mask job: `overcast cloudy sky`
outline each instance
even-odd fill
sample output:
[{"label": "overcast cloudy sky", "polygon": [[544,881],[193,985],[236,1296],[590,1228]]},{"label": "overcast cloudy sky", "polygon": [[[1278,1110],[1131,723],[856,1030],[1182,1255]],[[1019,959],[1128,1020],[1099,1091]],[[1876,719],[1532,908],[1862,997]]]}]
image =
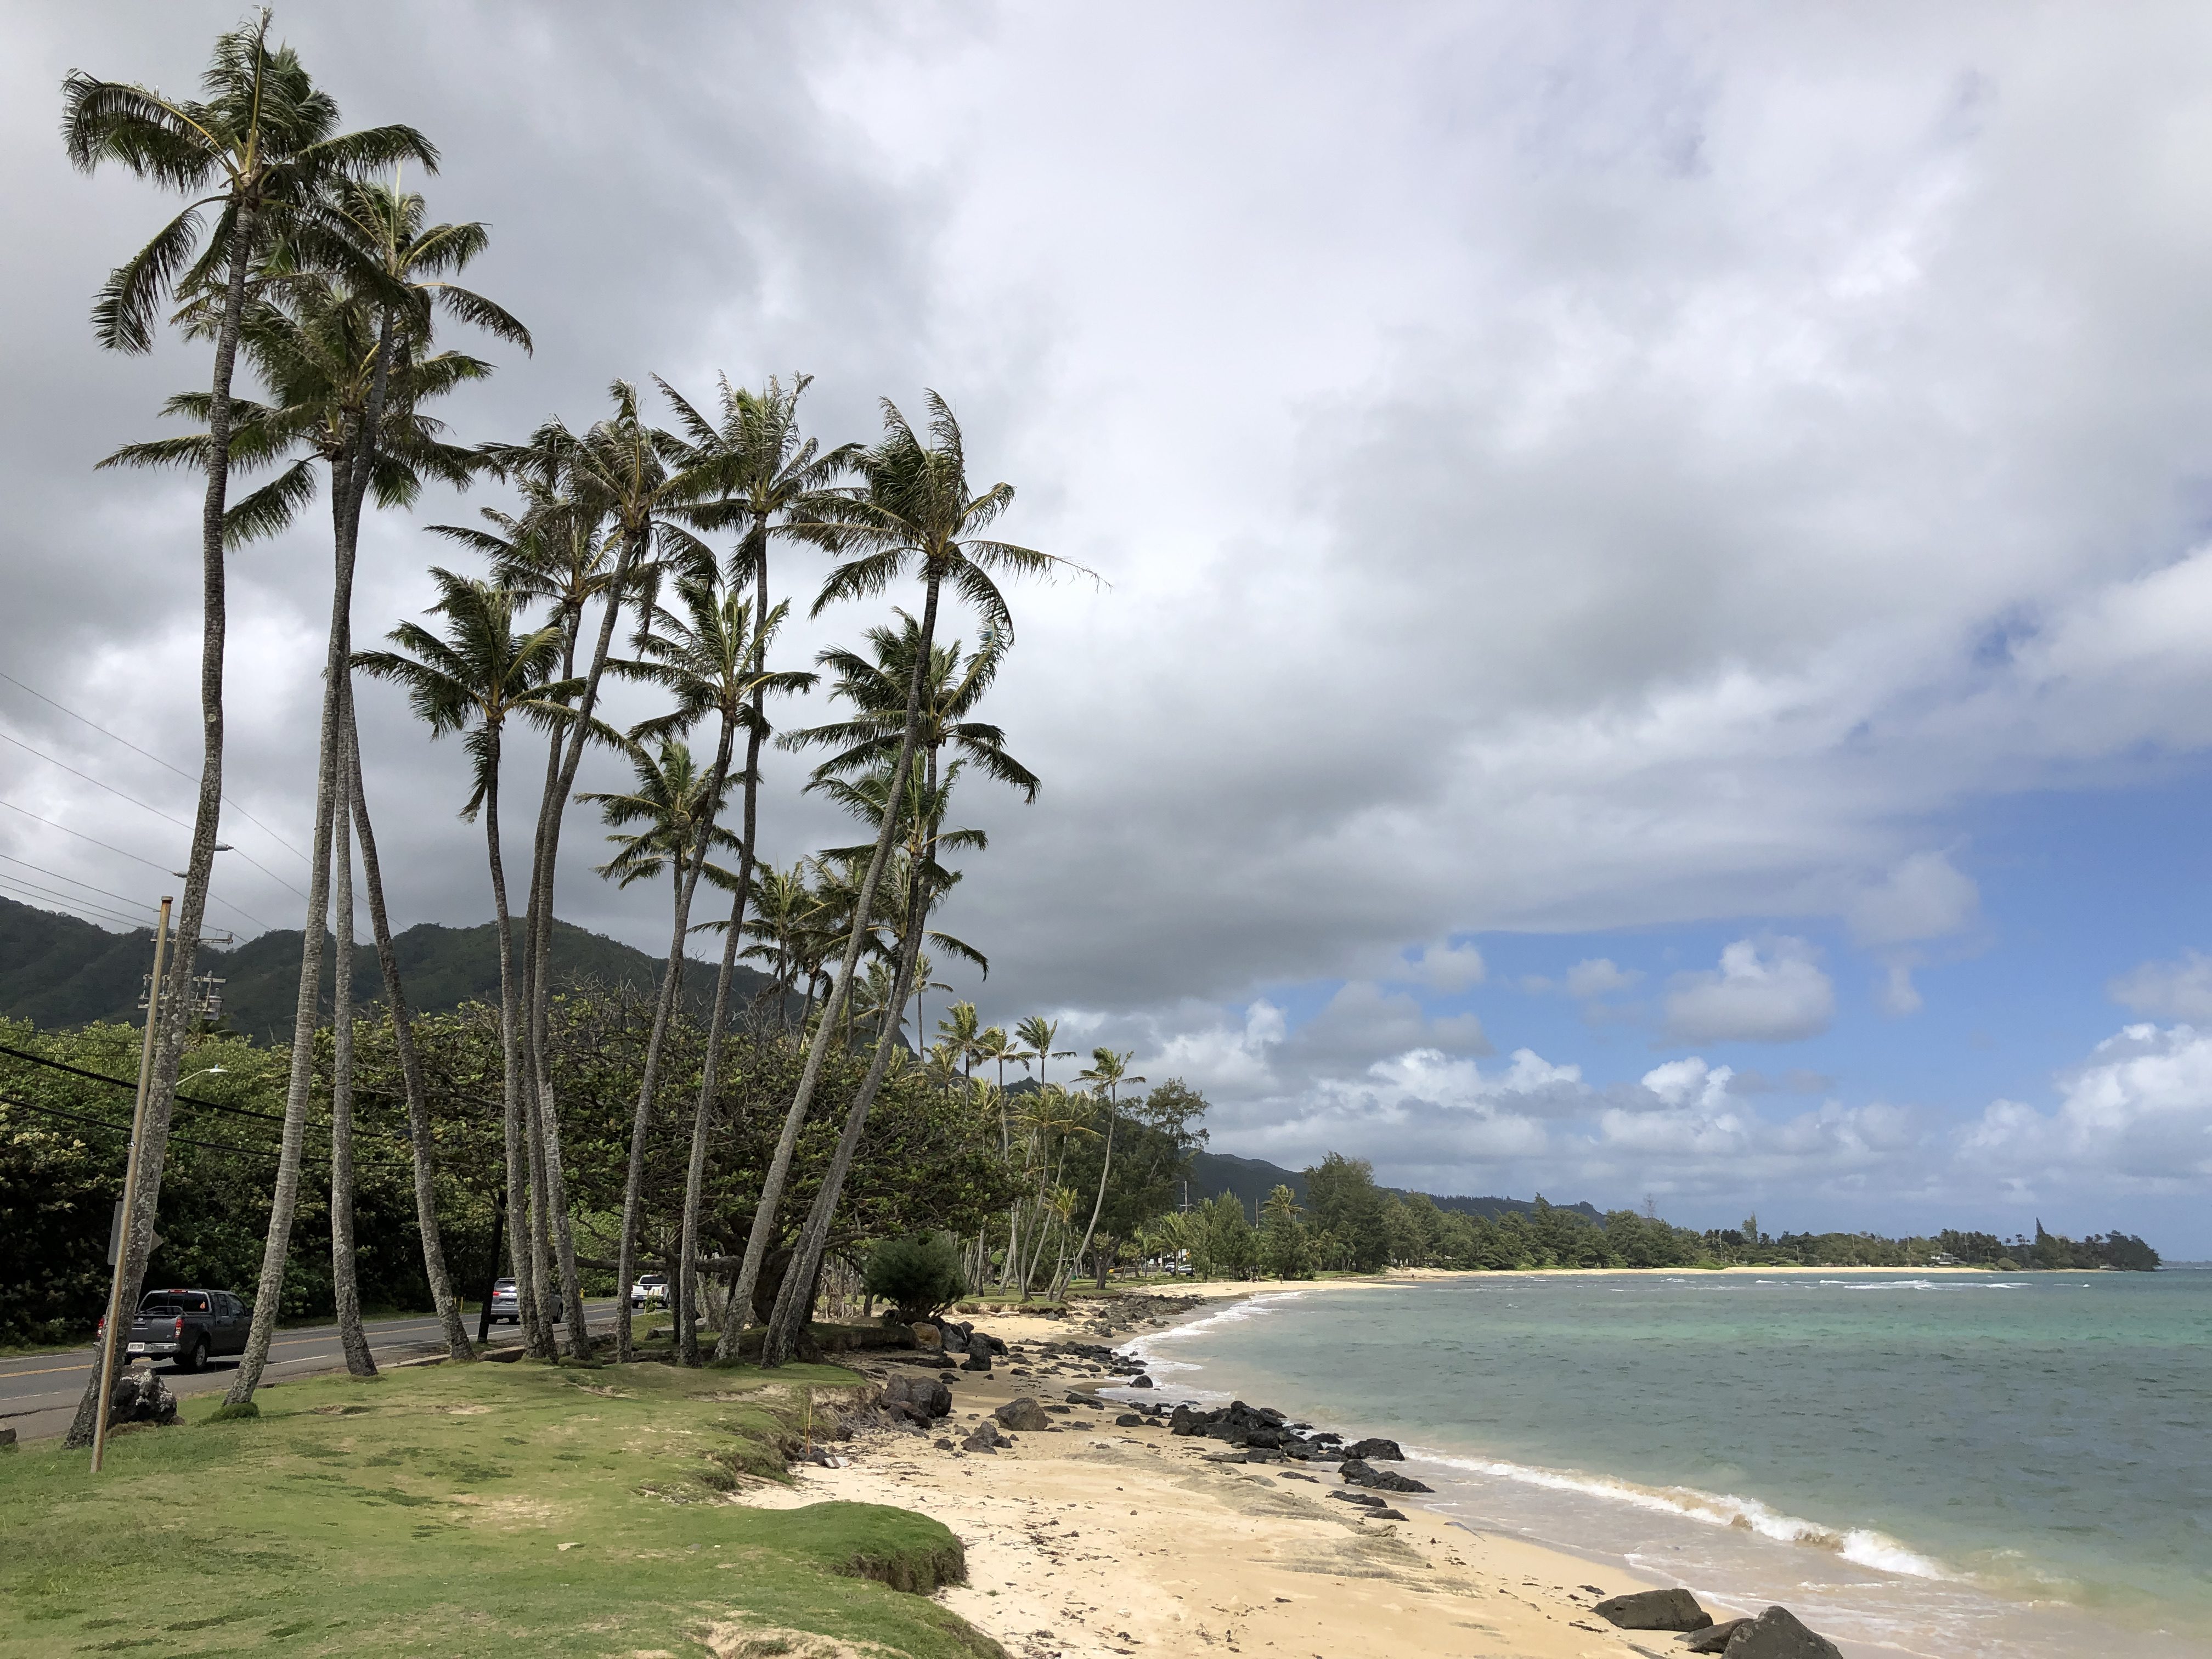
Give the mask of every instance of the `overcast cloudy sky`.
[{"label": "overcast cloudy sky", "polygon": [[[980,476],[1020,489],[1009,533],[1107,578],[1017,592],[1019,644],[992,709],[1047,787],[1031,808],[972,787],[960,811],[992,833],[947,919],[991,955],[986,1018],[1059,1011],[1066,1047],[1109,1042],[1209,1095],[1216,1147],[1298,1164],[1335,1147],[1410,1185],[1638,1204],[1703,1225],[2128,1228],[2181,1256],[2212,1252],[2212,933],[2204,828],[2212,778],[2212,15],[2201,7],[1591,5],[653,8],[440,5],[280,8],[277,23],[355,124],[410,120],[445,150],[433,210],[495,226],[477,281],[531,324],[538,346],[447,411],[469,441],[597,416],[608,380],[813,373],[810,420],[826,440],[870,435],[877,398],[952,399]],[[93,290],[171,206],[147,185],[68,169],[54,133],[67,69],[189,89],[229,5],[11,5],[0,69],[6,380],[0,557],[0,876],[54,887],[51,871],[145,903],[185,836],[55,762],[189,821],[191,785],[37,701],[33,687],[189,772],[196,762],[197,499],[181,483],[91,471],[206,370],[199,351],[104,356],[84,325]],[[231,794],[277,835],[233,820],[222,923],[298,927],[304,844],[328,544],[306,532],[234,562]],[[403,921],[480,921],[489,907],[453,751],[426,746],[389,693],[368,692],[364,732]],[[426,601],[427,524],[469,515],[490,495],[381,519],[367,538],[357,629],[374,634]],[[562,913],[653,949],[665,896],[604,890],[580,812]],[[773,770],[765,850],[783,861],[845,830]],[[847,609],[790,636],[794,662],[880,616]],[[792,554],[783,573],[803,602],[820,567]]]}]

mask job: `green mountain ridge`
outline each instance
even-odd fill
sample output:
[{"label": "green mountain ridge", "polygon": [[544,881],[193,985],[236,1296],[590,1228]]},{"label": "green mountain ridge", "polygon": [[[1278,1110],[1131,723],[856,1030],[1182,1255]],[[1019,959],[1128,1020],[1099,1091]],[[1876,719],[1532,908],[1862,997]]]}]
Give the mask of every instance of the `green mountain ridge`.
[{"label": "green mountain ridge", "polygon": [[[1225,1191],[1239,1198],[1250,1209],[1256,1209],[1277,1185],[1289,1186],[1301,1206],[1307,1201],[1306,1179],[1303,1172],[1285,1169],[1266,1161],[1224,1153],[1202,1152],[1194,1155],[1189,1185],[1191,1200],[1212,1198]],[[1490,1196],[1451,1196],[1424,1194],[1440,1209],[1492,1218],[1506,1212],[1534,1213],[1536,1200]],[[1596,1223],[1603,1221],[1603,1214],[1587,1201],[1553,1207],[1571,1211]],[[1416,1195],[1413,1189],[1382,1188],[1403,1199]]]},{"label": "green mountain ridge", "polygon": [[[0,897],[0,1013],[55,1030],[104,1020],[136,1024],[154,945],[150,929],[114,933],[76,918]],[[222,978],[223,1022],[233,1030],[261,1041],[289,1042],[293,1027],[303,935],[300,930],[273,930],[231,948],[202,946],[198,971]],[[442,1012],[471,1001],[497,1003],[499,978],[495,923],[463,928],[422,922],[396,935],[393,943],[410,1006],[420,1012]],[[660,961],[616,940],[555,919],[552,957],[556,983],[624,986],[647,994],[658,982]],[[688,957],[682,988],[688,1009],[702,1018],[710,1010],[718,963]],[[384,983],[372,945],[356,945],[353,984],[356,1007],[381,1001]],[[769,976],[740,966],[734,982],[735,1005],[741,1009],[771,986]],[[325,1015],[335,1006],[327,968],[322,1004]]]}]

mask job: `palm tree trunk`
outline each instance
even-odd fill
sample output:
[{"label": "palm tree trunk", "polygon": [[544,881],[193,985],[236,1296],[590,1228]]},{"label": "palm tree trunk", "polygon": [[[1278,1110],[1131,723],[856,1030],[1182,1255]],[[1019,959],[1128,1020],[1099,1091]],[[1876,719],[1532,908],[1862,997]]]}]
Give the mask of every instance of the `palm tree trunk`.
[{"label": "palm tree trunk", "polygon": [[500,1015],[502,1056],[502,1123],[510,1222],[510,1257],[517,1285],[519,1314],[531,1352],[542,1352],[542,1339],[535,1289],[533,1254],[526,1237],[518,1236],[526,1226],[530,1197],[525,1180],[531,1168],[518,1047],[520,1016],[511,916],[504,875],[498,805],[499,734],[495,727],[490,738],[483,811],[485,819],[489,872],[494,897],[501,984]]},{"label": "palm tree trunk", "polygon": [[[836,1146],[787,1272],[764,1337],[762,1362],[764,1366],[780,1365],[790,1357],[799,1335],[809,1322],[829,1233],[842,1187],[872,1105],[896,1046],[888,1036],[879,1036],[869,1069],[851,1103]],[[905,938],[902,941],[885,1024],[895,1025],[910,994],[924,928],[927,890],[927,877],[917,874],[916,895]],[[890,817],[896,821],[897,794],[888,802]]]},{"label": "palm tree trunk", "polygon": [[474,1360],[476,1352],[466,1334],[444,1255],[436,1206],[432,1136],[428,1102],[389,923],[373,828],[366,802],[350,688],[348,684],[345,711],[347,758],[352,817],[358,836],[372,929],[393,1029],[394,1044],[407,1104],[418,1224],[427,1279],[451,1358],[459,1361]]},{"label": "palm tree trunk", "polygon": [[[532,1085],[529,1059],[526,1054],[518,1060],[522,1134],[527,1158],[529,1206],[525,1225],[517,1231],[515,1247],[528,1253],[532,1265],[529,1282],[533,1291],[538,1319],[529,1334],[529,1351],[533,1358],[550,1359],[556,1358],[561,1298],[552,1265],[550,1241],[549,1194],[541,1097]],[[528,975],[525,962],[518,961],[515,992],[518,1039],[527,1024],[523,985]]]},{"label": "palm tree trunk", "polygon": [[933,568],[927,580],[919,648],[910,681],[901,745],[886,798],[887,809],[855,906],[848,942],[771,1161],[741,1266],[736,1303],[740,1309],[750,1307],[769,1240],[772,1237],[797,1139],[809,1111],[838,1017],[849,994],[857,962],[869,933],[875,896],[898,826],[897,806],[903,798],[917,748],[921,695],[929,661],[939,604],[939,580]]},{"label": "palm tree trunk", "polygon": [[[632,1358],[632,1312],[629,1292],[634,1267],[639,1212],[641,1205],[645,1146],[657,1091],[659,1068],[680,983],[690,909],[712,842],[716,804],[723,789],[734,740],[732,725],[723,722],[714,763],[705,793],[695,842],[688,858],[680,844],[676,850],[678,892],[671,945],[656,1002],[654,1018],[643,1060],[641,1085],[633,1120],[617,1261],[617,1361],[624,1364]],[[689,1328],[688,1302],[678,1309],[678,1328]],[[688,1250],[678,1273],[689,1269]]]},{"label": "palm tree trunk", "polygon": [[[532,876],[530,952],[532,964],[532,1001],[529,1011],[532,1056],[532,1082],[538,1106],[538,1135],[573,1356],[587,1360],[590,1352],[567,1198],[556,1095],[546,1055],[550,1010],[550,956],[558,849],[565,805],[573,789],[626,588],[644,544],[635,538],[628,544],[610,586],[590,667],[555,785],[541,801]],[[627,1328],[628,1282],[617,1287]]]},{"label": "palm tree trunk", "polygon": [[[224,534],[229,464],[232,386],[247,273],[258,231],[258,210],[250,200],[241,204],[233,224],[224,299],[213,358],[202,520],[203,645],[200,672],[203,766],[173,956],[166,976],[152,1079],[149,1083],[140,1147],[140,1180],[132,1212],[126,1219],[120,1310],[135,1311],[140,1299],[154,1236],[170,1123],[185,1043],[192,1024],[189,995],[220,830],[225,738],[224,672],[227,638],[227,580]],[[101,1356],[96,1353],[65,1443],[71,1448],[88,1447],[106,1402],[100,1399]],[[120,1319],[106,1334],[119,1358],[129,1322]]]},{"label": "palm tree trunk", "polygon": [[309,894],[296,998],[289,1073],[275,1189],[247,1345],[225,1400],[227,1404],[249,1403],[264,1372],[279,1311],[299,1188],[305,1121],[312,1086],[314,1034],[319,1023],[324,951],[328,926],[341,707],[350,666],[349,618],[353,542],[345,532],[351,469],[331,468],[337,563],[326,655]]},{"label": "palm tree trunk", "polygon": [[[337,767],[333,858],[336,928],[334,971],[334,1044],[331,1106],[331,1120],[330,1213],[336,1322],[349,1372],[355,1376],[374,1376],[378,1370],[362,1325],[355,1254],[355,1181],[352,1115],[355,1022],[352,976],[355,941],[350,803],[350,768],[342,761]],[[341,690],[339,744],[343,754],[346,737],[345,696]]]},{"label": "palm tree trunk", "polygon": [[1113,1101],[1109,1097],[1109,1124],[1100,1182],[1094,1200],[1094,1206],[1084,1237],[1075,1253],[1074,1264],[1079,1267],[1085,1253],[1089,1249],[1103,1206],[1103,1201],[1110,1170],[1116,1120]]},{"label": "palm tree trunk", "polygon": [[[711,1127],[712,1106],[717,1086],[720,1050],[755,860],[759,752],[764,727],[763,696],[757,692],[752,722],[748,736],[739,869],[708,1027],[687,1183],[680,1268],[686,1276],[696,1272],[707,1139]],[[747,1322],[746,1314],[733,1299],[724,1304],[714,1356],[719,1360],[735,1358],[738,1334]],[[696,1335],[686,1323],[681,1334],[684,1364],[699,1364]]]}]

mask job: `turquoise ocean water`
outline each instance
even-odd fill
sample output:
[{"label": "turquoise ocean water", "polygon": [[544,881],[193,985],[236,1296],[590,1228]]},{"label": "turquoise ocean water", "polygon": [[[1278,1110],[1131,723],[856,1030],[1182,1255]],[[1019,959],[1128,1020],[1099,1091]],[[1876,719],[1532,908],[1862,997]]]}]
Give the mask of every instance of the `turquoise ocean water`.
[{"label": "turquoise ocean water", "polygon": [[1507,1531],[1631,1565],[1747,1608],[1782,1600],[1860,1653],[1893,1650],[1951,1659],[2075,1659],[2087,1653],[2212,1656],[2212,1271],[2151,1274],[1942,1274],[1487,1276],[1346,1291],[1287,1290],[1194,1321],[1139,1344],[1168,1399],[1244,1397],[1346,1431],[1395,1435],[1443,1508],[1477,1529]]}]

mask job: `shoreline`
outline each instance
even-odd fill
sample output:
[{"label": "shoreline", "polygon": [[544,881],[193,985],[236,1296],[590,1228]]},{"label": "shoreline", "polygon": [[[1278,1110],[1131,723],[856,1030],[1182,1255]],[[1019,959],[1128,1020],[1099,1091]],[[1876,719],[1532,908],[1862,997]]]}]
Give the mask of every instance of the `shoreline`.
[{"label": "shoreline", "polygon": [[[941,1372],[904,1360],[865,1366],[878,1376],[917,1375],[951,1381],[952,1413],[922,1433],[900,1427],[865,1431],[837,1446],[844,1467],[795,1464],[792,1487],[762,1484],[732,1499],[781,1509],[836,1499],[884,1504],[930,1515],[954,1531],[968,1553],[968,1582],[938,1598],[1019,1659],[1092,1659],[1225,1650],[1354,1659],[1382,1652],[1418,1659],[1509,1653],[1519,1659],[1659,1659],[1684,1651],[1668,1632],[1617,1630],[1591,1610],[1602,1598],[1668,1583],[1608,1558],[1477,1528],[1420,1505],[1420,1494],[1382,1493],[1403,1518],[1377,1519],[1328,1494],[1356,1489],[1291,1463],[1248,1464],[1215,1439],[1171,1436],[1164,1419],[1118,1423],[1139,1413],[1098,1395],[1131,1374],[1103,1361],[1098,1351],[1215,1315],[1260,1295],[1402,1285],[1413,1274],[1322,1281],[1241,1281],[1139,1290],[1075,1304],[1083,1316],[982,1314],[979,1327],[1009,1346],[989,1373]],[[1017,1434],[996,1453],[962,1451],[957,1438],[1025,1395],[1052,1413],[1051,1429]],[[1759,1611],[1711,1601],[1717,1620]],[[1176,1390],[1151,1390],[1168,1405]]]}]

